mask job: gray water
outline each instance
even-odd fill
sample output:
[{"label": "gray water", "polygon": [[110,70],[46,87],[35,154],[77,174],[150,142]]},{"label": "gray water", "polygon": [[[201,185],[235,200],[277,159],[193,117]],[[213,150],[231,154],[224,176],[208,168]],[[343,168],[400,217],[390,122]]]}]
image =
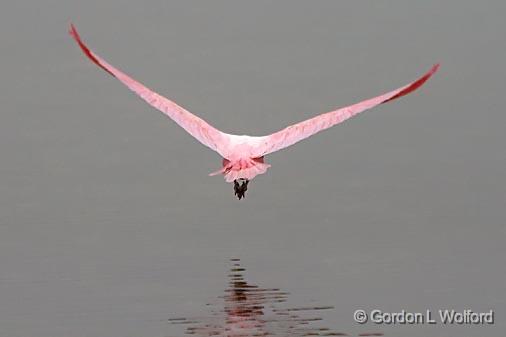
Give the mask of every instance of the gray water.
[{"label": "gray water", "polygon": [[[321,313],[322,325],[352,335],[377,330],[388,336],[504,336],[506,311],[506,214],[506,133],[505,2],[501,1],[253,1],[43,1],[4,2],[0,6],[0,161],[0,337],[164,337],[183,333],[168,318],[207,315],[206,304],[226,289],[229,258],[240,258],[253,282],[288,292],[291,306],[326,305],[335,307]],[[220,168],[221,158],[193,140],[185,131],[151,108],[85,58],[66,32],[71,19],[91,47],[108,61],[228,133],[260,135],[271,133],[289,124],[396,88],[419,76],[437,61],[442,69],[422,88],[409,96],[367,112],[295,146],[266,158],[273,168],[251,182],[245,201],[236,200],[231,185],[207,174]],[[353,321],[354,310],[413,311],[448,309],[481,311],[496,310],[494,325],[359,325]]]},{"label": "gray water", "polygon": [[[312,336],[350,336],[347,333],[333,330],[322,324],[321,312],[335,308],[331,306],[313,305],[301,307],[289,307],[289,293],[278,288],[266,288],[250,282],[245,275],[245,268],[240,264],[240,259],[235,258],[230,261],[231,266],[228,272],[228,286],[217,300],[212,301],[206,304],[208,315],[192,317],[177,317],[167,319],[171,324],[181,326],[187,336],[194,335],[203,337],[214,336],[223,336],[228,334],[232,336],[289,336],[293,337]],[[382,332],[362,332],[357,336],[383,336]]]}]

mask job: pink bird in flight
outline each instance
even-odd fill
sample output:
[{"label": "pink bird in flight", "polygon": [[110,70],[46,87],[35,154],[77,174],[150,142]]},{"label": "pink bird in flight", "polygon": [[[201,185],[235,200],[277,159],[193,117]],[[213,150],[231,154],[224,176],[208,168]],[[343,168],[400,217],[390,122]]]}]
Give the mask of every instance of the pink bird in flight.
[{"label": "pink bird in flight", "polygon": [[120,81],[149,104],[169,117],[196,139],[222,156],[223,160],[221,169],[210,174],[212,176],[222,174],[227,182],[233,182],[235,194],[239,199],[244,197],[250,180],[256,176],[265,173],[271,165],[265,163],[263,159],[266,155],[285,148],[328,128],[332,127],[361,112],[401,97],[408,94],[422,86],[439,68],[439,64],[435,64],[428,72],[414,82],[379,96],[345,107],[330,112],[324,113],[312,118],[287,127],[275,133],[265,136],[257,136],[237,135],[225,133],[215,128],[205,121],[168,99],[151,90],[108,63],[88,48],[81,39],[75,27],[71,23],[69,32],[78,44],[86,56],[97,65]]}]

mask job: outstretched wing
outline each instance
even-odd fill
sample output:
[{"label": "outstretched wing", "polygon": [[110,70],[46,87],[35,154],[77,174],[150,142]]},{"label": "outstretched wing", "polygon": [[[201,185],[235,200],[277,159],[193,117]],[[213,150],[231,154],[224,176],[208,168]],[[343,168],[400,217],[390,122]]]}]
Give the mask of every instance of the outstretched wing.
[{"label": "outstretched wing", "polygon": [[170,100],[151,90],[111,65],[88,48],[81,39],[73,24],[71,24],[69,32],[78,44],[86,56],[97,65],[120,81],[149,104],[169,117],[189,133],[203,144],[220,153],[220,145],[229,142],[229,135],[218,130],[207,123],[207,122],[191,113]]},{"label": "outstretched wing", "polygon": [[360,102],[356,104],[323,114],[299,123],[290,126],[273,134],[263,137],[259,137],[262,139],[256,141],[254,153],[259,157],[282,149],[311,136],[321,131],[336,125],[353,116],[361,112],[374,107],[380,104],[388,102],[408,94],[423,85],[439,68],[439,64],[435,64],[429,71],[417,80],[405,86],[380,96]]}]

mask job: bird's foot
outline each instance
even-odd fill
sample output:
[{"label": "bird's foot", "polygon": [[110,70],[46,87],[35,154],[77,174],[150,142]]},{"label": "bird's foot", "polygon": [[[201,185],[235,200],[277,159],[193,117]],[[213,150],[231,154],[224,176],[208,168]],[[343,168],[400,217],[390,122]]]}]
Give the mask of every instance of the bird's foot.
[{"label": "bird's foot", "polygon": [[240,200],[245,197],[245,193],[246,193],[249,180],[247,179],[239,178],[241,179],[234,180],[234,188],[235,194],[238,198]]}]

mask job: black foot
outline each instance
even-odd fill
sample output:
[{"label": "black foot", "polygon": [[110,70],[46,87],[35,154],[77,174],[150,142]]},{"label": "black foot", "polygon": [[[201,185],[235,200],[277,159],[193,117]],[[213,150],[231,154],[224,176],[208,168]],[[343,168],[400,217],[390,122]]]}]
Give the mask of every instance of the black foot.
[{"label": "black foot", "polygon": [[239,180],[234,180],[234,188],[235,194],[238,198],[240,200],[245,197],[245,195],[249,181],[248,179],[237,179]]}]

